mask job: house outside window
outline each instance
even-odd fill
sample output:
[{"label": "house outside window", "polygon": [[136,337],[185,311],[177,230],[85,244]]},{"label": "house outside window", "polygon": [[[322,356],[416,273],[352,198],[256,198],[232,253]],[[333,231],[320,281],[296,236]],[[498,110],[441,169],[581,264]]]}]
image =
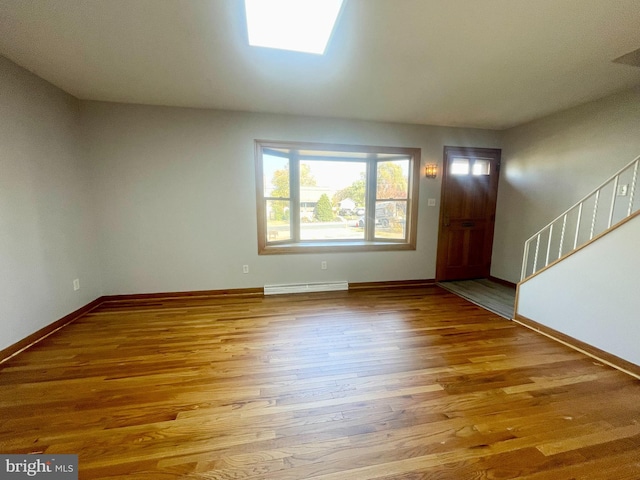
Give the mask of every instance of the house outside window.
[{"label": "house outside window", "polygon": [[387,147],[281,142],[256,140],[256,154],[258,247],[260,254],[391,250],[415,250],[416,244],[418,187],[421,152],[418,148]]}]

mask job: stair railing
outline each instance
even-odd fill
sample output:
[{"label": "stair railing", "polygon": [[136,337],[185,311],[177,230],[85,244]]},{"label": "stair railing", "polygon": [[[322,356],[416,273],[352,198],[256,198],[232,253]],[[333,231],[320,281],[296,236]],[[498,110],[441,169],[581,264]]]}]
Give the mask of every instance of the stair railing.
[{"label": "stair railing", "polygon": [[575,250],[635,212],[640,208],[640,202],[636,193],[640,166],[640,155],[612,176],[600,186],[528,239],[525,243],[521,276],[522,281]]}]

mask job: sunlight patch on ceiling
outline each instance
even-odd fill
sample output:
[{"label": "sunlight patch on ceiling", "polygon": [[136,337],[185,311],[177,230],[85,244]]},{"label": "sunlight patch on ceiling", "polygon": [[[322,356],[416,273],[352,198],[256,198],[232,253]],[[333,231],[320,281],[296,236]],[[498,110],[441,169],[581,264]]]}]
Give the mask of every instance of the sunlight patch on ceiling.
[{"label": "sunlight patch on ceiling", "polygon": [[245,0],[245,6],[249,45],[254,46],[317,54],[323,55],[326,48],[342,7],[343,0]]}]

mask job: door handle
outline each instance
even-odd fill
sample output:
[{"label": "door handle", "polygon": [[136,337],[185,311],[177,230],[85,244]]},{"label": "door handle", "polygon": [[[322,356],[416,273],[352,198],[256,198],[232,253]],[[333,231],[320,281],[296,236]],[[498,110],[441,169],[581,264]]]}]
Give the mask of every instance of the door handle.
[{"label": "door handle", "polygon": [[464,221],[466,222],[462,222],[461,225],[463,227],[473,227],[475,226],[475,222],[471,221]]}]

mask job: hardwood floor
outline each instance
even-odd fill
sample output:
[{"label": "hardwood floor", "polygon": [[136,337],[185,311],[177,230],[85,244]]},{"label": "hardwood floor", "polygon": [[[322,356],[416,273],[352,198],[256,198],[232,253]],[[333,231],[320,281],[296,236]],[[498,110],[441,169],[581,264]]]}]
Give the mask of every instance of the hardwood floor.
[{"label": "hardwood floor", "polygon": [[431,479],[640,479],[640,382],[435,286],[288,296],[233,296],[109,302],[0,366],[0,453],[79,453],[80,479],[312,479],[323,480],[365,479],[406,480]]}]

